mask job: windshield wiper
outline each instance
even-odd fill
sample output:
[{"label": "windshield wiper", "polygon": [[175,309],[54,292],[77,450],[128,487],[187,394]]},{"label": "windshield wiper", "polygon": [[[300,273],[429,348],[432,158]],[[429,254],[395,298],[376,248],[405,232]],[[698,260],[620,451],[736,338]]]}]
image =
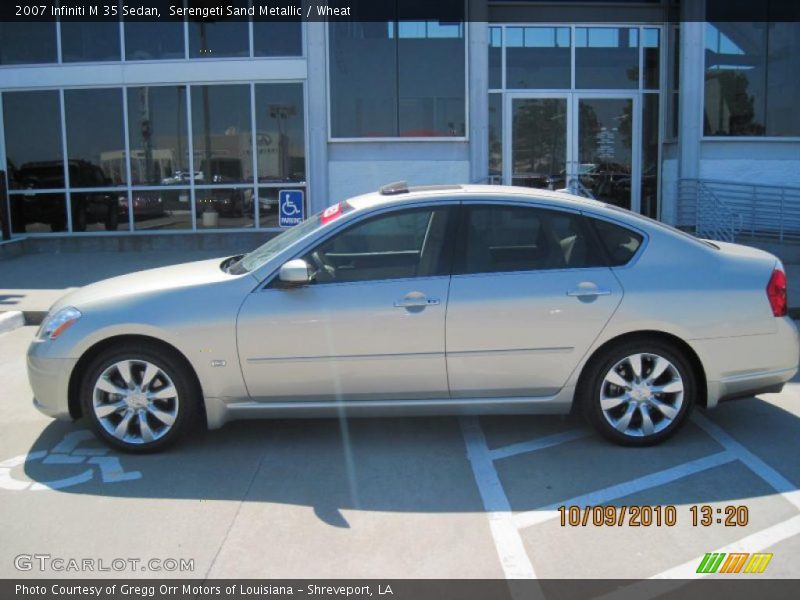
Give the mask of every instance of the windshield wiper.
[{"label": "windshield wiper", "polygon": [[232,273],[231,268],[243,258],[245,254],[240,254],[226,259],[220,264],[220,268],[227,273],[238,274],[240,273]]}]

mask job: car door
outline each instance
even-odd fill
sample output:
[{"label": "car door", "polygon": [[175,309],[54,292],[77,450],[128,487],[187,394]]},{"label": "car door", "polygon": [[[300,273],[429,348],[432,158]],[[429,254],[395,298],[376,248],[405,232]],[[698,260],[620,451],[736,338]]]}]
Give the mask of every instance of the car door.
[{"label": "car door", "polygon": [[609,320],[622,298],[622,288],[606,263],[587,224],[579,213],[521,205],[497,203],[464,203],[459,234],[460,251],[457,251],[449,297],[446,326],[447,360],[450,392],[453,398],[483,397],[550,396],[562,388],[573,369]]},{"label": "car door", "polygon": [[347,400],[447,398],[448,392],[444,346],[445,315],[450,271],[452,226],[451,205],[438,205],[408,209],[392,210],[351,224],[301,255],[314,270],[313,282],[298,288],[285,287],[276,279],[248,296],[241,309],[237,323],[240,360],[250,396],[260,400]]}]

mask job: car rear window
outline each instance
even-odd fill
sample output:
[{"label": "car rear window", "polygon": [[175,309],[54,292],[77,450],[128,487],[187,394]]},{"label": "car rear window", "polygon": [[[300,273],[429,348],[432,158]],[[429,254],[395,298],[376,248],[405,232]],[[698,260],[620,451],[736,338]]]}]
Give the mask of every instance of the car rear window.
[{"label": "car rear window", "polygon": [[621,266],[627,264],[633,257],[641,245],[643,240],[643,236],[633,231],[621,226],[597,219],[589,219],[597,232],[609,258],[611,266]]}]

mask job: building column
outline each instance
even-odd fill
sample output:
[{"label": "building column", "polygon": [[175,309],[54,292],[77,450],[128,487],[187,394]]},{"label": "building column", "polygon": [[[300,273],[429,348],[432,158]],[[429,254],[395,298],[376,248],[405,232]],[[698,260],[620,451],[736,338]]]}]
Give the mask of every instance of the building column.
[{"label": "building column", "polygon": [[482,15],[487,15],[487,0],[471,0],[468,7],[470,20],[466,22],[468,45],[468,64],[467,83],[469,107],[469,140],[470,172],[471,182],[486,183],[488,178],[489,124],[488,89],[488,26],[487,19],[476,20]]},{"label": "building column", "polygon": [[313,214],[323,209],[333,201],[329,196],[328,173],[328,104],[326,46],[326,22],[306,22],[307,78],[306,82],[308,145],[306,149],[308,157],[307,163],[308,169],[307,177],[309,193],[308,204],[308,213]]},{"label": "building column", "polygon": [[678,172],[680,178],[695,178],[699,176],[701,139],[703,134],[704,98],[704,67],[705,59],[704,36],[705,24],[704,20],[705,2],[682,2],[681,14],[679,82],[680,80],[678,152],[679,159]]}]

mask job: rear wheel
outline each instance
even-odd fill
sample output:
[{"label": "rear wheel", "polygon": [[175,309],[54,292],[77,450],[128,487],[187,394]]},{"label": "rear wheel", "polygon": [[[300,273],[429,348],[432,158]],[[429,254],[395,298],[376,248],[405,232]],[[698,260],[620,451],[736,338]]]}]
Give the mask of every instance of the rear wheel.
[{"label": "rear wheel", "polygon": [[675,433],[685,421],[695,400],[697,391],[696,378],[690,364],[682,354],[670,344],[662,342],[629,342],[612,347],[590,363],[580,391],[584,410],[589,420],[602,435],[618,444],[630,446],[645,446],[660,443]]},{"label": "rear wheel", "polygon": [[198,391],[186,366],[172,354],[157,347],[127,344],[110,353],[97,357],[85,372],[80,391],[83,411],[97,436],[111,446],[127,452],[142,453],[158,451],[172,444],[190,429],[198,410]]}]

